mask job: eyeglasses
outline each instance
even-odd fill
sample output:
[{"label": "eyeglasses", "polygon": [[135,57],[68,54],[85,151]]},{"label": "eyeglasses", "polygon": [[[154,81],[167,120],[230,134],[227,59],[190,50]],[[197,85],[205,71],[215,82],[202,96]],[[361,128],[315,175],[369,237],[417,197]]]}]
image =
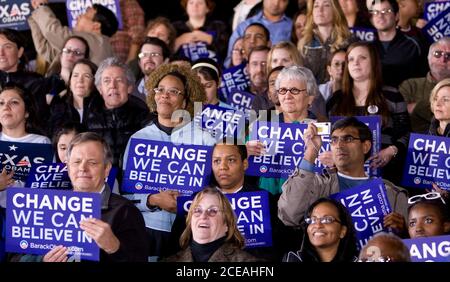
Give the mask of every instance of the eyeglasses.
[{"label": "eyeglasses", "polygon": [[198,206],[193,209],[193,214],[195,217],[199,217],[205,212],[208,217],[214,217],[218,214],[217,213],[221,211],[218,207],[211,207],[205,210],[203,210],[203,208],[199,206]]},{"label": "eyeglasses", "polygon": [[287,88],[281,88],[276,91],[281,95],[284,95],[288,93],[286,92],[290,92],[293,95],[297,95],[304,91],[307,91],[307,89],[298,89],[294,87],[290,88],[291,89]]},{"label": "eyeglasses", "polygon": [[309,225],[318,223],[319,222],[322,224],[330,224],[334,222],[341,224],[341,221],[340,221],[332,216],[325,216],[321,218],[315,217],[309,217],[305,218],[305,222]]},{"label": "eyeglasses", "polygon": [[439,192],[429,192],[429,193],[418,195],[413,196],[408,199],[408,204],[410,205],[422,200],[422,198],[426,200],[431,200],[440,199],[445,206],[446,203]]},{"label": "eyeglasses", "polygon": [[385,256],[387,257],[380,256],[379,257],[371,258],[373,257],[367,258],[361,258],[357,261],[360,262],[393,262],[393,259],[391,257]]},{"label": "eyeglasses", "polygon": [[344,136],[332,136],[330,139],[330,144],[335,145],[337,145],[339,141],[341,141],[346,144],[352,143],[355,140],[361,140],[361,138],[354,137],[350,135],[346,135]]},{"label": "eyeglasses", "polygon": [[434,50],[436,51],[432,51],[434,52],[432,53],[434,57],[438,59],[442,57],[443,55],[445,61],[450,60],[450,52],[446,52],[441,50]]},{"label": "eyeglasses", "polygon": [[63,47],[62,52],[68,55],[73,54],[75,56],[79,56],[77,57],[84,56],[85,53],[82,52],[78,50],[72,50],[68,48],[64,48]]},{"label": "eyeglasses", "polygon": [[238,53],[242,55],[245,53],[245,50],[241,48],[242,49],[235,48],[237,49],[232,49],[233,54],[234,53]]},{"label": "eyeglasses", "polygon": [[393,13],[393,10],[389,8],[390,9],[378,10],[371,10],[370,13],[374,16],[382,15],[383,16],[387,14]]},{"label": "eyeglasses", "polygon": [[161,94],[166,93],[173,97],[178,97],[178,95],[181,95],[182,91],[175,88],[170,88],[166,89],[163,87],[158,87],[153,89],[156,95],[163,95]]},{"label": "eyeglasses", "polygon": [[158,57],[163,56],[159,53],[155,52],[142,52],[138,54],[139,59],[141,59],[145,57]]}]

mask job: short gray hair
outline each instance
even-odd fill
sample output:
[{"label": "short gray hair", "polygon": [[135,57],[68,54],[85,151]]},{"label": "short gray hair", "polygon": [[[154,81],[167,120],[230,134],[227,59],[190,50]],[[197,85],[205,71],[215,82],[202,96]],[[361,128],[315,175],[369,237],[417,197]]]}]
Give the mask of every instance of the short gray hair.
[{"label": "short gray hair", "polygon": [[103,148],[104,158],[103,162],[105,163],[103,164],[112,164],[113,160],[113,156],[110,147],[103,137],[96,133],[92,132],[83,132],[85,133],[80,133],[75,136],[71,141],[69,144],[66,154],[66,159],[69,160],[72,151],[75,146],[84,143],[92,141],[93,142],[97,142],[101,144]]},{"label": "short gray hair", "polygon": [[438,45],[445,45],[450,46],[450,37],[447,36],[447,37],[440,38],[440,39],[432,44],[431,45],[429,49],[428,55],[427,59],[430,60],[431,57],[433,52]]},{"label": "short gray hair", "polygon": [[318,90],[317,84],[314,76],[310,69],[304,67],[293,65],[295,66],[286,67],[279,73],[275,82],[275,87],[277,91],[280,87],[281,81],[286,80],[297,80],[305,82],[306,86],[307,96],[317,96]]},{"label": "short gray hair", "polygon": [[117,67],[121,68],[124,72],[127,79],[128,85],[130,85],[134,86],[135,82],[135,78],[134,75],[130,69],[127,64],[121,62],[118,58],[114,57],[109,57],[101,62],[96,73],[95,74],[95,84],[98,89],[101,85],[101,81],[102,75],[105,70],[110,67]]}]

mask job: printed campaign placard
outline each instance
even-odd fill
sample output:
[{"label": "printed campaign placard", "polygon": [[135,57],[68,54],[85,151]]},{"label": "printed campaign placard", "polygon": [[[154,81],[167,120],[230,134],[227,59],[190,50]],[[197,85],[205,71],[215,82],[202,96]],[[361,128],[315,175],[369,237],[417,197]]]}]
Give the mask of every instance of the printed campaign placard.
[{"label": "printed campaign placard", "polygon": [[357,237],[359,248],[362,248],[373,235],[384,230],[383,223],[383,217],[391,212],[391,208],[384,183],[381,179],[374,179],[365,184],[336,194],[330,195],[330,197],[339,201],[347,208],[352,218]]},{"label": "printed campaign placard", "polygon": [[0,0],[0,28],[6,28],[18,30],[28,30],[29,28],[27,21],[27,18],[30,16],[32,8],[29,0]]},{"label": "printed campaign placard", "polygon": [[403,241],[410,251],[411,262],[450,262],[450,235],[441,236],[425,237],[411,239],[404,239]]},{"label": "printed campaign placard", "polygon": [[106,7],[112,11],[115,15],[118,21],[119,26],[118,27],[120,30],[123,29],[123,25],[121,12],[119,2],[119,0],[66,0],[66,8],[68,21],[68,25],[71,29],[76,26],[77,17],[86,12],[87,8],[91,7],[95,4],[99,4]]},{"label": "printed campaign placard", "polygon": [[[230,194],[225,194],[229,200],[232,207],[235,212],[237,220],[237,225],[238,229],[244,237],[246,242],[246,248],[265,247],[272,246],[272,231],[270,215],[269,200],[268,191],[256,191],[254,192],[242,192]],[[193,197],[177,197],[177,214],[182,215],[187,213],[192,203]]]},{"label": "printed campaign placard", "polygon": [[[250,85],[250,80],[248,72],[247,73],[246,62],[241,64],[224,70],[222,74],[221,84],[218,91],[220,99],[227,102],[228,104],[232,104],[232,99],[230,99],[230,94],[238,92],[242,92],[247,90]],[[248,106],[251,107],[251,104]],[[240,108],[237,109],[241,110]],[[237,104],[240,105],[240,103]]]},{"label": "printed campaign placard", "polygon": [[97,193],[76,192],[68,191],[45,189],[13,188],[8,188],[7,193],[6,230],[6,252],[33,254],[43,255],[50,251],[54,246],[61,245],[68,247],[69,255],[82,259],[99,261],[99,248],[94,240],[88,236],[79,226],[81,220],[91,217],[101,219],[101,195]]},{"label": "printed campaign placard", "polygon": [[[259,156],[248,156],[249,166],[246,172],[247,175],[268,177],[287,178],[299,166],[304,154],[305,147],[305,143],[303,139],[303,135],[308,126],[307,124],[291,123],[263,122],[255,122],[252,127],[251,131],[250,140],[258,140],[264,144],[266,148],[266,154]],[[329,135],[321,135],[322,139],[322,146],[319,151],[322,152],[330,150]],[[316,170],[319,171],[324,167],[316,160]]]},{"label": "printed campaign placard", "polygon": [[436,183],[442,189],[450,190],[450,138],[428,135],[424,135],[412,133],[410,137],[408,149],[403,175],[402,184],[407,187],[422,188],[432,188],[432,183]]},{"label": "printed campaign placard", "polygon": [[25,181],[33,166],[46,163],[51,163],[53,160],[53,150],[51,144],[44,144],[26,143],[14,142],[0,141],[0,160],[1,162],[0,169],[6,168],[7,171],[14,171],[14,176],[12,177],[16,180]]},{"label": "printed campaign placard", "polygon": [[180,51],[184,56],[188,58],[193,62],[201,58],[208,58],[212,59],[217,62],[217,54],[213,51],[209,49],[208,48],[207,43],[199,41],[197,42],[185,44],[182,45]]},{"label": "printed campaign placard", "polygon": [[440,13],[444,11],[449,7],[450,7],[450,0],[445,0],[447,1],[440,0],[442,1],[431,2],[425,3],[424,8],[424,19],[428,21],[430,21],[437,17]]},{"label": "printed campaign placard", "polygon": [[194,120],[195,124],[211,134],[216,140],[222,140],[223,137],[230,137],[245,136],[245,117],[244,113],[237,110],[230,109],[214,105],[205,105],[201,114],[195,116]]},{"label": "printed campaign placard", "polygon": [[[72,185],[68,173],[67,169],[66,164],[62,163],[54,163],[52,164],[47,164],[39,165],[32,167],[30,173],[27,178],[25,185],[25,187],[34,188],[46,188],[55,189],[72,190]],[[113,189],[118,169],[116,167],[112,167],[106,181],[111,189]]]},{"label": "printed campaign placard", "polygon": [[[369,116],[353,116],[360,121],[364,123],[368,126],[372,133],[372,156],[378,154],[381,149],[381,116],[377,115],[373,115]],[[370,161],[365,161],[364,167],[366,172],[369,176],[376,177],[381,175],[381,169],[370,169]],[[330,119],[331,122],[334,123],[340,119],[345,118],[341,116],[331,116]]]},{"label": "printed campaign placard", "polygon": [[168,142],[138,139],[132,138],[130,144],[126,168],[123,176],[122,191],[132,193],[158,193],[165,190],[177,190],[183,195],[190,195],[202,189],[205,185],[209,183],[209,178],[211,174],[212,152],[212,146],[176,144]]},{"label": "printed campaign placard", "polygon": [[252,106],[255,95],[249,92],[243,91],[234,91],[228,95],[227,102],[230,105],[235,109],[244,113],[245,118],[248,119],[250,118],[250,111],[252,110]]},{"label": "printed campaign placard", "polygon": [[365,28],[361,27],[352,27],[354,28],[350,28],[350,30],[355,37],[362,41],[364,41],[371,42],[375,40],[376,33],[376,29]]},{"label": "printed campaign placard", "polygon": [[442,38],[450,36],[450,6],[448,6],[445,10],[438,14],[435,18],[430,21],[423,27],[422,31],[426,37],[429,41],[430,42],[435,42]]}]

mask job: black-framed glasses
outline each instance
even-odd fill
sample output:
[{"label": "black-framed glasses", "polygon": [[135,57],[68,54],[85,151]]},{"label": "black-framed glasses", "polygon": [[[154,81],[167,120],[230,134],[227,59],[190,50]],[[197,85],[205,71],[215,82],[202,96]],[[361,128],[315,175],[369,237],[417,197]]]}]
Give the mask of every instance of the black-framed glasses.
[{"label": "black-framed glasses", "polygon": [[282,87],[283,88],[279,88],[277,91],[278,94],[283,95],[287,94],[287,92],[289,92],[293,95],[297,95],[304,91],[307,91],[307,89],[299,89],[294,87],[290,88],[286,88]]},{"label": "black-framed glasses", "polygon": [[414,196],[409,198],[408,200],[408,204],[413,204],[423,199],[427,200],[431,200],[440,199],[443,204],[445,205],[446,203],[439,192],[429,192],[429,193],[417,195]]},{"label": "black-framed glasses", "polygon": [[162,54],[157,52],[142,52],[138,54],[139,59],[141,59],[145,57],[158,57],[162,56]]},{"label": "black-framed glasses", "polygon": [[73,54],[75,56],[79,56],[77,57],[84,56],[85,53],[82,52],[78,50],[73,50],[68,48],[64,48],[63,47],[62,52],[68,55]]},{"label": "black-framed glasses", "polygon": [[169,88],[167,89],[163,87],[158,87],[153,89],[156,95],[161,95],[165,93],[166,93],[173,97],[177,97],[182,94],[182,91],[175,88]]},{"label": "black-framed glasses", "polygon": [[352,143],[355,140],[361,140],[361,138],[358,138],[351,135],[346,135],[344,136],[332,136],[330,139],[330,144],[335,145],[337,145],[339,141],[341,141],[346,144]]},{"label": "black-framed glasses", "polygon": [[446,52],[441,50],[434,50],[436,51],[432,51],[434,52],[432,53],[434,57],[438,59],[442,57],[443,56],[444,56],[444,60],[446,61],[450,60],[450,52]]},{"label": "black-framed glasses", "polygon": [[215,217],[221,210],[217,207],[211,207],[204,210],[202,207],[198,206],[193,209],[193,214],[195,217],[199,217],[205,212],[208,217]]},{"label": "black-framed glasses", "polygon": [[376,10],[370,10],[370,13],[375,16],[381,15],[383,16],[388,14],[393,13],[393,10],[389,8],[390,9]]},{"label": "black-framed glasses", "polygon": [[305,222],[309,225],[318,223],[319,222],[322,224],[330,224],[334,222],[341,224],[341,221],[337,219],[332,216],[328,215],[328,216],[321,217],[321,218],[313,216],[314,217],[309,217],[305,218]]}]

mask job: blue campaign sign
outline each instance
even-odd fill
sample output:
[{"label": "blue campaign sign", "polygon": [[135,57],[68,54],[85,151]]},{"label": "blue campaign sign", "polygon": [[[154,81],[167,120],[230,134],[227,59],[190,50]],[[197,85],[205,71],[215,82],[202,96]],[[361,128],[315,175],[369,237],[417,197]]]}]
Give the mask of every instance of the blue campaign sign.
[{"label": "blue campaign sign", "polygon": [[362,41],[364,41],[371,42],[375,40],[376,32],[376,30],[374,29],[358,27],[352,27],[354,28],[350,28],[350,30],[355,37]]},{"label": "blue campaign sign", "polygon": [[[376,155],[381,149],[381,116],[377,115],[372,115],[370,116],[355,116],[359,121],[363,122],[368,126],[372,133],[372,156]],[[370,162],[366,161],[364,165],[365,170],[368,175],[374,177],[381,175],[381,169],[370,169]],[[338,120],[344,118],[340,116],[331,116],[330,119],[331,122],[334,123]]]},{"label": "blue campaign sign", "polygon": [[[249,166],[246,172],[247,175],[279,178],[288,178],[300,164],[303,157],[305,146],[303,136],[304,132],[307,128],[308,124],[290,123],[266,122],[255,122],[251,129],[250,140],[258,140],[266,146],[266,154],[259,156],[249,156]],[[329,151],[329,135],[321,135],[323,143],[320,152]],[[317,172],[321,170],[323,167],[317,160],[316,165]]]},{"label": "blue campaign sign", "polygon": [[426,24],[425,27],[423,27],[422,31],[427,38],[430,42],[435,42],[442,38],[450,36],[450,6],[447,7],[447,8],[440,13],[433,19]]},{"label": "blue campaign sign", "polygon": [[6,252],[33,254],[43,255],[50,251],[54,246],[61,245],[68,247],[69,255],[82,259],[99,261],[99,248],[94,240],[88,236],[79,226],[81,220],[91,217],[101,219],[101,195],[97,193],[76,192],[46,189],[10,188],[7,192],[6,231]]},{"label": "blue campaign sign", "polygon": [[[246,248],[265,247],[272,246],[272,230],[270,217],[269,198],[267,191],[257,191],[255,192],[244,192],[240,193],[226,194],[236,215],[238,229],[244,237],[246,242]],[[192,203],[193,197],[177,197],[177,213],[182,215],[187,213]]]},{"label": "blue campaign sign", "polygon": [[230,109],[214,105],[205,105],[201,114],[194,117],[194,121],[196,125],[202,128],[206,131],[210,133],[217,140],[222,140],[223,137],[230,137],[245,136],[245,117],[244,113],[237,110]]},{"label": "blue campaign sign", "polygon": [[217,62],[218,61],[216,53],[208,48],[207,43],[199,41],[199,42],[184,44],[181,47],[180,51],[185,57],[189,58],[192,62],[197,60],[201,58],[208,58],[212,59]]},{"label": "blue campaign sign", "polygon": [[30,0],[0,0],[0,28],[6,28],[20,30],[25,30],[29,29],[29,27],[26,19],[30,16],[32,9]]},{"label": "blue campaign sign", "polygon": [[121,12],[119,2],[119,0],[66,0],[66,7],[68,22],[68,26],[71,28],[75,27],[77,18],[79,15],[84,14],[87,8],[91,7],[95,4],[99,4],[104,6],[111,10],[115,14],[119,24],[119,29],[123,29],[123,25]]},{"label": "blue campaign sign", "polygon": [[[32,167],[30,173],[27,178],[25,185],[25,187],[34,188],[45,188],[56,189],[71,190],[72,188],[71,182],[68,173],[67,169],[66,164],[62,163],[55,163],[51,164],[45,164],[39,165]],[[115,180],[117,173],[118,169],[116,167],[112,167],[106,181],[111,189],[113,189]]]},{"label": "blue campaign sign", "polygon": [[411,262],[450,262],[450,235],[441,236],[425,237],[411,239],[407,239],[403,240],[404,244],[409,248],[410,252]]},{"label": "blue campaign sign", "polygon": [[440,13],[444,11],[449,7],[450,7],[450,0],[440,0],[442,1],[431,2],[425,3],[424,8],[424,19],[428,21],[430,21],[437,17]]},{"label": "blue campaign sign", "polygon": [[436,183],[441,188],[448,190],[450,190],[450,138],[427,135],[415,134],[411,134],[409,142],[408,151],[406,161],[404,168],[402,183],[404,186],[418,188],[432,188],[432,183]]},{"label": "blue campaign sign", "polygon": [[227,99],[227,103],[237,110],[243,112],[244,112],[245,118],[249,120],[250,114],[251,109],[252,111],[252,106],[255,95],[251,93],[243,91],[233,91],[228,95]]},{"label": "blue campaign sign", "polygon": [[127,165],[123,176],[122,191],[132,193],[158,193],[165,190],[177,190],[183,195],[190,195],[200,190],[208,183],[211,174],[212,152],[212,146],[194,145],[188,145],[182,144],[176,145],[170,142],[155,141],[151,140],[137,139],[132,138],[130,144]]},{"label": "blue campaign sign", "polygon": [[12,142],[0,141],[0,157],[1,163],[0,168],[6,168],[7,171],[14,171],[14,179],[16,180],[25,181],[33,166],[46,163],[51,163],[53,160],[53,150],[51,144],[40,144],[28,143]]},{"label": "blue campaign sign", "polygon": [[219,88],[219,97],[228,103],[229,104],[233,104],[229,96],[233,93],[237,92],[241,92],[247,90],[250,85],[250,79],[246,67],[246,62],[241,64],[224,70],[222,75],[221,84]]},{"label": "blue campaign sign", "polygon": [[357,236],[358,244],[359,248],[362,248],[373,235],[383,230],[383,217],[391,212],[391,207],[389,203],[385,186],[381,179],[374,179],[365,184],[336,194],[330,195],[330,197],[339,201],[346,207],[351,215]]}]

